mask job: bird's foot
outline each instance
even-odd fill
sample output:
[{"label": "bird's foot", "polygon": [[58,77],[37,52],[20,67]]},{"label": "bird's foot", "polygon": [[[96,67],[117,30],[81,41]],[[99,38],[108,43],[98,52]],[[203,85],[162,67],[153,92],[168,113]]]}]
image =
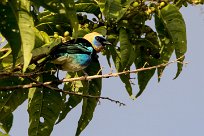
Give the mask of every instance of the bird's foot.
[{"label": "bird's foot", "polygon": [[90,81],[92,80],[87,78],[90,76],[85,72],[87,71],[82,70],[82,71],[84,74],[85,80]]}]

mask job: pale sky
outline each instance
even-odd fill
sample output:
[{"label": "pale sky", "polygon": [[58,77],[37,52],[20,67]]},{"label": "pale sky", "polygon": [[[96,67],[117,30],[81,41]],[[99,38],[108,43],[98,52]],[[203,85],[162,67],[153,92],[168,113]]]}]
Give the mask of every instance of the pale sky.
[{"label": "pale sky", "polygon": [[[119,106],[106,100],[101,100],[99,105],[97,107],[93,118],[87,128],[82,132],[81,136],[204,136],[204,70],[204,60],[203,62],[204,54],[204,15],[201,7],[189,7],[181,9],[185,20],[187,29],[188,50],[187,52],[185,61],[189,62],[181,74],[176,80],[172,80],[176,73],[176,64],[169,66],[166,70],[160,83],[158,85],[156,76],[151,80],[141,97],[135,101],[131,100],[125,90],[124,86],[118,78],[113,78],[103,79],[103,85],[102,96],[107,96],[125,103],[127,105],[119,107]],[[51,136],[74,136],[79,118],[81,113],[81,105],[70,112],[65,120],[59,124],[55,126]],[[27,136],[28,122],[27,105],[27,101],[15,111],[13,127],[11,130],[11,136]],[[101,64],[104,68],[104,72],[110,72],[110,68],[108,66],[104,57],[100,56],[100,60]],[[138,90],[137,84],[134,88],[134,95]]]}]

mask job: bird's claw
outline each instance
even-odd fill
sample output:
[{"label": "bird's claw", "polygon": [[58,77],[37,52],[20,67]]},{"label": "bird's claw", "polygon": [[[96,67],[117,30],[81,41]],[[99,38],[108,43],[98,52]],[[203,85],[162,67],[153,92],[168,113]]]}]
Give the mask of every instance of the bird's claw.
[{"label": "bird's claw", "polygon": [[82,70],[84,74],[85,79],[89,82],[90,81],[92,80],[87,78],[89,76],[86,71]]}]

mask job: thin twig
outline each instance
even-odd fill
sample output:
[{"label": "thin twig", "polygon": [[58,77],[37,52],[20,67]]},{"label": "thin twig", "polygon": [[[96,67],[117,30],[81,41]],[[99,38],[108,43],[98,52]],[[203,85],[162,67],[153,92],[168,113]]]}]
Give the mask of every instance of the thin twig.
[{"label": "thin twig", "polygon": [[125,106],[125,104],[117,100],[112,99],[108,97],[97,96],[85,94],[82,94],[74,92],[67,91],[54,87],[49,85],[45,85],[45,84],[36,80],[32,78],[29,78],[29,79],[37,84],[41,84],[42,86],[55,91],[65,93],[66,94],[79,96],[89,98],[101,99],[108,100],[115,103],[120,105],[121,106]]},{"label": "thin twig", "polygon": [[46,71],[40,71],[28,73],[20,73],[6,72],[0,72],[0,79],[3,78],[10,76],[19,77],[28,77],[40,75],[45,73],[56,72],[56,70],[48,70]]},{"label": "thin twig", "polygon": [[12,49],[8,48],[2,48],[1,47],[0,52],[6,52]]}]

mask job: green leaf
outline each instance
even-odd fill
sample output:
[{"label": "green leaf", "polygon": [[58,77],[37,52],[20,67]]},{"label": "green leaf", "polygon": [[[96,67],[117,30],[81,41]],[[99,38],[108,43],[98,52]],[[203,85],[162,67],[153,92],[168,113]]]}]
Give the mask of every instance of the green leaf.
[{"label": "green leaf", "polygon": [[0,59],[3,59],[9,55],[10,55],[11,51],[12,52],[11,48],[7,48],[8,50],[4,55],[0,57]]},{"label": "green leaf", "polygon": [[[135,60],[135,65],[137,69],[148,67],[154,66],[158,65],[160,60],[156,59],[150,54],[149,53],[149,49],[150,51],[153,46],[154,48],[154,44],[152,42],[145,39],[140,39],[135,43],[137,43],[135,51],[136,56],[137,56]],[[136,98],[140,96],[142,94],[148,83],[154,74],[156,69],[150,69],[152,70],[141,71],[137,73],[139,89],[139,91],[136,95]]]},{"label": "green leaf", "polygon": [[135,59],[135,53],[133,49],[132,44],[130,44],[130,43],[127,31],[123,28],[120,28],[119,33],[120,49],[121,61],[122,69],[125,70],[129,70],[130,68],[130,67],[134,61]]},{"label": "green leaf", "polygon": [[2,70],[9,68],[12,68],[13,63],[11,62],[13,62],[13,58],[12,54],[9,54],[9,55],[1,60]]},{"label": "green leaf", "polygon": [[[53,90],[48,89],[48,88],[43,87],[41,88],[33,88],[29,90],[29,96],[28,94],[29,99],[28,101],[29,105],[28,106],[29,120],[30,124],[28,132],[29,136],[50,136],[51,133],[53,129],[54,124],[57,119],[60,112],[61,108],[62,101],[60,93]],[[44,75],[37,79],[40,82],[44,82],[52,80],[56,80],[56,79],[53,75],[47,74],[42,74]]]},{"label": "green leaf", "polygon": [[21,39],[19,31],[18,21],[15,15],[15,13],[14,8],[12,4],[8,4],[11,2],[7,2],[5,5],[1,4],[0,5],[0,23],[1,21],[0,30],[1,34],[5,37],[9,44],[12,50],[13,66],[15,65],[17,58],[21,48]]},{"label": "green leaf", "polygon": [[97,32],[105,36],[107,34],[107,30],[106,26],[102,26],[100,27],[99,27],[93,30],[95,32]]},{"label": "green leaf", "polygon": [[4,36],[0,33],[0,44],[6,43],[5,42],[6,40]]},{"label": "green leaf", "polygon": [[52,48],[57,45],[61,43],[61,38],[56,38],[58,39],[53,39],[50,43],[44,44],[44,45],[40,47],[35,49],[32,51],[33,57],[38,57],[36,56],[44,55],[45,57],[48,56],[49,53]]},{"label": "green leaf", "polygon": [[127,0],[126,2],[122,4],[122,7],[120,11],[119,10],[119,15],[117,16],[117,20],[115,21],[119,22],[124,16],[128,9],[129,9],[130,5],[134,0]]},{"label": "green leaf", "polygon": [[[172,43],[175,47],[176,58],[178,59],[179,58],[185,54],[187,49],[186,29],[185,23],[181,13],[179,11],[177,7],[173,5],[169,4],[160,10],[159,9],[158,16],[162,21],[166,30],[168,33],[171,39]],[[179,60],[181,63],[177,63],[177,67],[178,66],[176,75],[174,79],[178,77],[182,70],[183,64],[181,64],[184,60],[184,58],[183,58]]]},{"label": "green leaf", "polygon": [[116,20],[117,19],[119,15],[119,10],[120,12],[122,8],[121,1],[119,0],[115,0],[109,1],[107,0],[105,6],[106,4],[106,8],[104,16],[108,18],[106,19],[111,20],[109,19],[114,18]]},{"label": "green leaf", "polygon": [[83,3],[79,2],[81,3],[76,3],[75,6],[76,11],[79,12],[84,12],[94,14],[96,16],[98,16],[100,13],[100,9],[96,4],[92,2]]},{"label": "green leaf", "polygon": [[[56,13],[51,12],[45,11],[41,13],[39,13],[39,21],[37,25],[36,26],[37,28],[41,30],[42,28],[42,32],[44,30],[48,33],[47,29],[43,28],[43,26],[46,27],[44,26],[49,25],[51,24],[55,26],[58,24],[61,24],[62,26],[62,23],[65,19],[66,21],[67,19],[65,15],[65,13],[60,13],[62,14]],[[52,31],[52,35],[54,33],[53,29]],[[46,13],[48,14],[44,14],[44,12]],[[64,25],[66,22],[63,23]]]},{"label": "green leaf", "polygon": [[[113,43],[112,47],[113,46],[115,45],[115,47],[118,42],[118,36],[115,34],[109,34],[111,35],[107,35],[107,40],[112,43]],[[104,53],[105,52],[104,54],[102,51],[102,55],[103,53],[106,57],[108,63],[110,67],[112,67],[111,64],[110,60],[111,56],[111,52],[109,46],[106,46],[105,49]]]},{"label": "green leaf", "polygon": [[[120,54],[113,46],[109,46],[110,51],[112,56],[113,61],[118,72],[124,71],[123,70],[123,68],[121,64],[121,59]],[[120,75],[120,78],[123,83],[125,83],[125,87],[127,91],[130,96],[132,95],[132,89],[130,81],[130,74],[124,74]]]},{"label": "green leaf", "polygon": [[[57,25],[62,26],[60,25],[66,26],[70,23],[65,14],[65,10],[63,6],[61,5],[63,5],[60,1],[56,0],[34,0],[33,3],[38,6],[46,8],[44,10],[44,11],[39,12],[37,18],[38,16],[38,21],[35,22],[35,24],[38,30],[43,31],[45,31],[48,35],[52,35],[59,30],[56,29],[56,27]],[[67,29],[63,31],[71,30],[71,29]],[[68,27],[70,28],[70,26]]]},{"label": "green leaf", "polygon": [[[168,32],[166,31],[161,19],[157,16],[159,15],[155,15],[155,24],[156,30],[157,30],[161,45],[162,45],[160,53],[160,63],[167,63],[171,57],[173,53],[174,49],[175,51],[175,46],[174,46],[171,41],[170,43],[170,38]],[[161,67],[157,69],[158,73],[158,81],[160,81],[162,74],[165,68],[165,66],[163,67]]]},{"label": "green leaf", "polygon": [[51,41],[51,40],[47,33],[43,31],[39,31],[38,29],[34,28],[35,36],[35,44],[34,49],[37,48],[38,48],[45,44],[49,44]]},{"label": "green leaf", "polygon": [[[27,99],[27,91],[24,89],[16,89],[18,90],[8,91],[0,91],[0,120],[2,120],[8,116],[20,105]],[[19,85],[27,83],[27,82],[20,79],[16,77],[14,77],[10,76],[12,77],[1,79],[0,82],[1,86],[8,86]]]},{"label": "green leaf", "polygon": [[[174,0],[173,2],[175,6],[178,6],[176,7],[181,8],[183,4],[184,5],[187,4],[187,1],[183,0]],[[199,0],[202,1],[204,0]]]},{"label": "green leaf", "polygon": [[0,136],[11,136],[9,134],[5,134],[0,131]]},{"label": "green leaf", "polygon": [[59,116],[59,118],[57,122],[55,123],[57,124],[61,122],[67,115],[70,111],[76,107],[82,100],[82,98],[78,96],[72,95],[70,95],[68,100],[64,105],[64,107],[61,112]]},{"label": "green leaf", "polygon": [[74,38],[75,39],[77,38],[78,34],[78,19],[76,13],[74,0],[62,0],[63,4],[64,2],[65,7],[66,15],[69,20],[70,20],[72,28],[73,28],[73,32],[72,35]]},{"label": "green leaf", "polygon": [[100,10],[103,14],[105,11],[105,6],[106,0],[95,0],[95,1],[98,5],[100,9]]},{"label": "green leaf", "polygon": [[[59,116],[59,118],[57,122],[57,124],[63,120],[71,110],[75,108],[82,100],[82,97],[81,97],[74,95],[69,95],[68,101],[65,102]],[[74,82],[69,82],[65,83],[64,88],[63,90],[67,91],[71,91],[70,90],[77,93],[82,93],[86,90],[87,90],[88,85],[87,82],[83,81],[76,81]],[[83,76],[83,72],[78,72],[76,73],[71,72],[67,73],[66,79],[67,78],[71,78]]]},{"label": "green leaf", "polygon": [[62,7],[62,6],[59,0],[31,0],[34,4],[35,2],[36,7],[37,5],[40,6],[41,6],[48,10],[50,10],[52,12],[59,12],[59,11]]},{"label": "green leaf", "polygon": [[15,11],[16,9],[17,14],[17,18],[20,32],[22,45],[23,56],[24,64],[23,68],[23,72],[25,72],[29,64],[32,57],[32,53],[31,53],[33,48],[34,48],[35,41],[34,24],[33,19],[31,15],[30,10],[31,5],[30,1],[24,0],[19,0],[18,3],[14,2],[11,4],[16,4]]},{"label": "green leaf", "polygon": [[6,133],[10,133],[9,132],[12,126],[13,120],[13,115],[11,112],[7,117],[0,121],[0,128],[6,132]]},{"label": "green leaf", "polygon": [[100,9],[104,16],[107,21],[112,21],[116,22],[116,20],[118,20],[122,17],[118,15],[120,15],[119,12],[120,11],[122,10],[122,5],[120,0],[96,0],[97,4],[99,5]]},{"label": "green leaf", "polygon": [[110,23],[114,22],[118,22],[122,19],[129,8],[130,4],[134,1],[133,0],[129,0],[123,3],[122,2],[121,0],[96,0],[96,1],[99,6],[101,11],[106,19],[107,20],[112,22]]},{"label": "green leaf", "polygon": [[[99,99],[93,98],[85,98],[84,96],[83,100],[82,113],[80,118],[78,122],[77,133],[76,131],[76,136],[79,136],[81,132],[82,132],[92,119],[93,115],[94,112],[97,105]],[[98,96],[100,96],[101,95],[102,79],[100,78],[96,79],[92,79],[90,82],[89,80],[89,87],[87,91],[88,92],[84,92],[85,95]],[[98,60],[97,57],[94,61],[93,59],[92,62],[85,70],[86,73],[91,76],[92,75],[103,74],[100,71],[100,65]]]}]

